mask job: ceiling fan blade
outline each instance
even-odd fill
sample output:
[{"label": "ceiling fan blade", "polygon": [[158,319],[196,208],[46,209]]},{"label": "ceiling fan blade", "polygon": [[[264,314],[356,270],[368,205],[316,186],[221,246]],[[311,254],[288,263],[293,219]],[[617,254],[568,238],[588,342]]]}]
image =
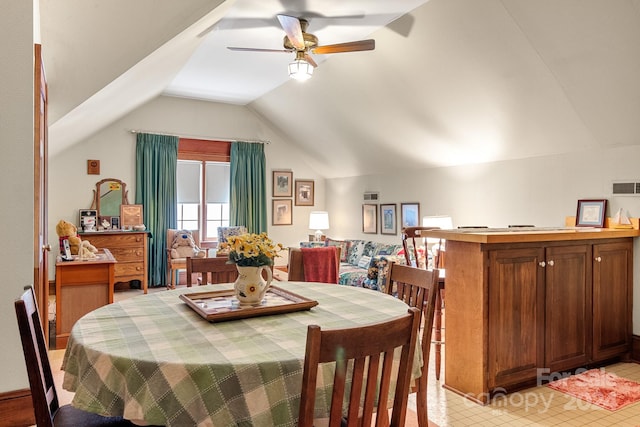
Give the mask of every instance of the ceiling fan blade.
[{"label": "ceiling fan blade", "polygon": [[305,60],[315,68],[318,66],[314,59],[309,55],[305,53],[304,56]]},{"label": "ceiling fan blade", "polygon": [[303,36],[300,22],[298,18],[286,15],[281,15],[277,15],[277,16],[280,23],[291,43],[297,50],[305,50],[306,47]]},{"label": "ceiling fan blade", "polygon": [[375,40],[371,39],[366,39],[368,40],[363,40],[351,42],[335,44],[322,46],[317,46],[310,51],[315,54],[330,54],[335,53],[350,52],[371,50],[375,50]]},{"label": "ceiling fan blade", "polygon": [[263,52],[274,52],[285,53],[289,53],[293,52],[291,50],[277,49],[267,49],[257,48],[235,47],[227,47],[227,49],[234,51],[242,51]]}]

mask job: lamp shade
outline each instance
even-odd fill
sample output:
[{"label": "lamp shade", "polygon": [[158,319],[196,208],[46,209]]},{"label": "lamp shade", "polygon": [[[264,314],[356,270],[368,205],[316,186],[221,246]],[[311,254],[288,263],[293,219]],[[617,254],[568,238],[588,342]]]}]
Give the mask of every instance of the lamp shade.
[{"label": "lamp shade", "polygon": [[310,63],[303,59],[297,59],[290,63],[289,64],[288,69],[290,77],[299,81],[303,81],[307,80],[312,76],[314,68]]},{"label": "lamp shade", "polygon": [[[436,216],[424,216],[422,220],[422,227],[436,227],[442,229],[452,229],[453,227],[452,218],[447,215],[440,215]],[[427,238],[427,243],[436,243],[440,240],[436,238]]]},{"label": "lamp shade", "polygon": [[317,230],[325,230],[329,229],[329,217],[328,212],[324,211],[314,211],[310,213],[309,220],[309,228]]}]

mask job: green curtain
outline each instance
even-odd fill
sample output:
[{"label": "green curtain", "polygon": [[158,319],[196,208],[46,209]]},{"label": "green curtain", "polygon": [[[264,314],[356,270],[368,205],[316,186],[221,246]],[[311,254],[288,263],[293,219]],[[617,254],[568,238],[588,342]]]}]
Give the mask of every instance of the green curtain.
[{"label": "green curtain", "polygon": [[249,233],[259,233],[267,231],[266,177],[266,162],[264,152],[264,147],[262,143],[233,142],[231,146],[230,161],[230,225],[244,225]]},{"label": "green curtain", "polygon": [[158,135],[141,133],[137,135],[136,152],[136,204],[143,204],[144,223],[152,234],[149,249],[148,270],[149,286],[166,286],[167,279],[166,232],[167,228],[175,228],[177,224],[177,194],[176,175],[179,137],[174,136]]}]

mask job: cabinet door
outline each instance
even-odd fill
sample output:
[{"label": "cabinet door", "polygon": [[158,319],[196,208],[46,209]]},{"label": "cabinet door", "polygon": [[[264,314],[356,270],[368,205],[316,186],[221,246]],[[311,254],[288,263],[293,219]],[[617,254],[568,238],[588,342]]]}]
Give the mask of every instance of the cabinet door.
[{"label": "cabinet door", "polygon": [[488,385],[490,389],[537,378],[537,368],[543,366],[544,350],[543,326],[544,322],[544,269],[539,265],[544,259],[544,251],[542,247],[496,250],[489,252],[489,304]]},{"label": "cabinet door", "polygon": [[632,285],[632,242],[595,244],[593,250],[593,358],[597,361],[620,355],[630,351],[631,335]]},{"label": "cabinet door", "polygon": [[586,364],[591,353],[591,326],[592,318],[590,310],[591,304],[591,245],[573,245],[572,246],[550,247],[546,249],[545,287],[545,367],[555,372]]}]

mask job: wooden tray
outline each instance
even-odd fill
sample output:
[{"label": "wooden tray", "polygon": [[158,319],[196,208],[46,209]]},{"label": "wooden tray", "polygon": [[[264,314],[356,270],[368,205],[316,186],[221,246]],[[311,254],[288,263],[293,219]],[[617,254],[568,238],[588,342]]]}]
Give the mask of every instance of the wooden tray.
[{"label": "wooden tray", "polygon": [[217,322],[247,318],[306,310],[316,306],[318,302],[304,297],[272,285],[268,290],[260,306],[240,306],[233,289],[185,294],[179,296],[191,309],[210,322]]}]

